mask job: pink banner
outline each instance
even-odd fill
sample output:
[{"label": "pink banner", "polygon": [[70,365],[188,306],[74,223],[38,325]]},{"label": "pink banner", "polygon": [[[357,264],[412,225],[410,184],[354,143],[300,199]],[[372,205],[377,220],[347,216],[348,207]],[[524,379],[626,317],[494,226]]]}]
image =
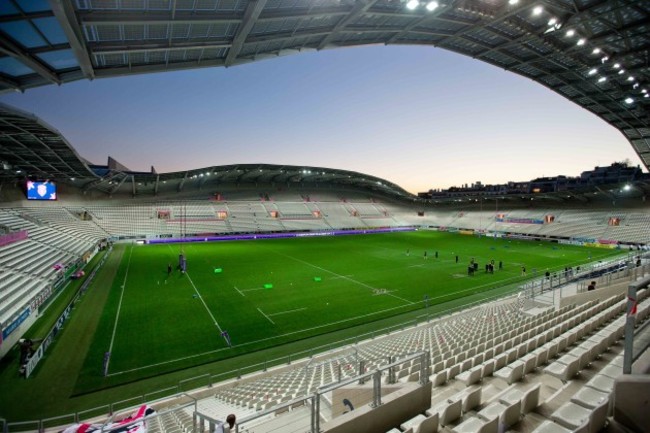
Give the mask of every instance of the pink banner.
[{"label": "pink banner", "polygon": [[0,246],[4,246],[16,242],[27,239],[28,237],[28,232],[25,230],[21,230],[23,231],[8,233],[9,234],[0,235]]}]

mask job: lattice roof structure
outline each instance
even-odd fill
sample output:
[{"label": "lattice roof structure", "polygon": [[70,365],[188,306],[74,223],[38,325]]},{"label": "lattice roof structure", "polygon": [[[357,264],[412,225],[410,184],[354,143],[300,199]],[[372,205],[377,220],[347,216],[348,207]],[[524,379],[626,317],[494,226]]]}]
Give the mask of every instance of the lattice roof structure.
[{"label": "lattice roof structure", "polygon": [[221,0],[7,0],[0,3],[0,92],[23,91],[38,86],[88,79],[192,68],[230,66],[306,51],[371,44],[432,46],[470,56],[533,80],[599,116],[624,134],[646,167],[650,167],[650,2],[633,0]]}]

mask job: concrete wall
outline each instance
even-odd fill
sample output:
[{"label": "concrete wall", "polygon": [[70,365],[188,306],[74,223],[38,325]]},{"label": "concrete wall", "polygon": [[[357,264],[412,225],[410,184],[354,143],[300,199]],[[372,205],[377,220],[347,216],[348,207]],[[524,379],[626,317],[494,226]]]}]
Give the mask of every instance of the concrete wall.
[{"label": "concrete wall", "polygon": [[[372,380],[369,380],[367,384],[362,386],[353,386],[335,389],[332,393],[332,418],[335,418],[348,412],[349,410],[343,403],[343,399],[347,399],[352,405],[356,409],[360,408],[372,402],[373,394],[373,387]],[[393,386],[389,385],[382,385],[381,390],[382,399],[392,393],[401,389],[402,389],[402,385],[397,385]]]},{"label": "concrete wall", "polygon": [[627,293],[627,288],[630,282],[626,278],[625,280],[618,282],[607,287],[597,288],[596,290],[580,293],[570,296],[565,297],[560,300],[560,307],[573,304],[582,304],[593,300],[604,299],[623,293]]},{"label": "concrete wall", "polygon": [[382,398],[382,405],[378,408],[373,408],[366,404],[361,407],[336,418],[322,426],[322,431],[326,433],[369,433],[384,432],[419,414],[423,414],[431,405],[432,384],[430,382],[425,385],[420,385],[416,383],[408,384],[401,389]]},{"label": "concrete wall", "polygon": [[650,375],[622,375],[616,379],[613,395],[614,399],[613,414],[614,420],[621,424],[632,431],[641,433],[650,432],[650,416],[647,415],[650,411]]}]

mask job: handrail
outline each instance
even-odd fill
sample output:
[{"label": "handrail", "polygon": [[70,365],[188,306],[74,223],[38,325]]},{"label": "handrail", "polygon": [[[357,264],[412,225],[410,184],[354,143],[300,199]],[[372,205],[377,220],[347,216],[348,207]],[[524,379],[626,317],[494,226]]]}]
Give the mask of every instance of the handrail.
[{"label": "handrail", "polygon": [[[239,432],[239,425],[255,420],[280,411],[285,408],[291,407],[303,402],[312,401],[312,432],[319,431],[319,418],[318,414],[313,412],[318,411],[318,401],[320,396],[333,390],[344,386],[352,384],[371,377],[373,378],[373,406],[377,406],[381,404],[381,384],[380,382],[381,372],[387,370],[414,359],[426,359],[429,355],[427,351],[420,351],[394,362],[383,365],[373,371],[361,374],[344,380],[319,387],[313,394],[295,398],[286,402],[279,403],[255,413],[242,418],[237,422],[236,431]],[[203,413],[195,411],[193,419],[199,428],[199,432],[195,429],[192,433],[205,432],[205,423],[207,422],[211,432],[221,421]],[[421,363],[422,368],[426,368],[426,362]],[[426,381],[419,384],[424,385]]]}]

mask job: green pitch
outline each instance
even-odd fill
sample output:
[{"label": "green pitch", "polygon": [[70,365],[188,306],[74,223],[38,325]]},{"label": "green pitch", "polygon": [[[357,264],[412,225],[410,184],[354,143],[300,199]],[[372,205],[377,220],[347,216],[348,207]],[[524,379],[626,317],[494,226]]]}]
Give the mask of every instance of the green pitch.
[{"label": "green pitch", "polygon": [[[535,268],[541,276],[548,268],[552,271],[614,255],[621,251],[536,242],[498,239],[425,231],[403,233],[164,245],[129,245],[125,251],[93,340],[75,389],[77,393],[89,392],[98,387],[118,384],[211,362],[417,310],[425,312],[426,307],[497,287],[522,282],[521,267],[526,266],[529,279]],[[480,264],[475,276],[467,276],[467,266],[472,257]],[[102,378],[103,359],[106,352],[111,352],[107,378]],[[187,273],[176,269],[181,251],[187,259]],[[484,273],[484,265],[491,260],[495,261],[495,274]],[[220,334],[228,332],[233,347]],[[169,263],[174,269],[171,275],[166,271]],[[503,262],[503,270],[498,269],[499,260]]]}]

